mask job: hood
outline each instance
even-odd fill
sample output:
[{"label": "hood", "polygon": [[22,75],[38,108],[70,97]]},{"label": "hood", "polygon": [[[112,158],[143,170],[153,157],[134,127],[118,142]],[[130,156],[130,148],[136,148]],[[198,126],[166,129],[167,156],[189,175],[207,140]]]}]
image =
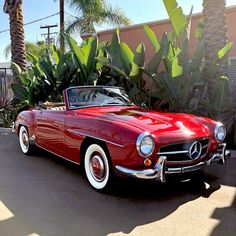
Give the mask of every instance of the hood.
[{"label": "hood", "polygon": [[139,132],[147,131],[155,135],[158,140],[163,143],[166,138],[181,140],[201,138],[210,136],[210,131],[206,124],[202,122],[199,118],[191,114],[175,113],[158,112],[154,111],[148,111],[141,108],[135,107],[104,107],[102,108],[96,109],[91,113],[96,114],[97,119],[107,120],[117,124],[121,123],[135,129]]}]

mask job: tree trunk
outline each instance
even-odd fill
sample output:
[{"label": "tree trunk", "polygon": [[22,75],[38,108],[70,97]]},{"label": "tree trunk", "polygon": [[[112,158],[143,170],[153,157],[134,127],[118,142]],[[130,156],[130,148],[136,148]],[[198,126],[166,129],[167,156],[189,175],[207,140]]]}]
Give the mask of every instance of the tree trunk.
[{"label": "tree trunk", "polygon": [[220,64],[215,73],[213,74],[211,70],[212,65],[216,65],[219,62],[217,58],[217,52],[225,46],[227,42],[227,28],[225,12],[226,4],[226,0],[203,0],[203,9],[204,25],[205,23],[204,30],[205,56],[205,67],[206,75],[205,73],[206,79],[209,83],[210,94],[212,92],[211,90],[215,83],[217,78],[228,75],[228,56],[226,55],[220,62]]},{"label": "tree trunk", "polygon": [[12,61],[19,65],[23,72],[26,68],[26,55],[24,39],[24,26],[23,22],[22,5],[22,0],[14,0],[16,1],[5,0],[5,2],[4,11],[9,14],[10,28],[11,43],[11,47]]}]

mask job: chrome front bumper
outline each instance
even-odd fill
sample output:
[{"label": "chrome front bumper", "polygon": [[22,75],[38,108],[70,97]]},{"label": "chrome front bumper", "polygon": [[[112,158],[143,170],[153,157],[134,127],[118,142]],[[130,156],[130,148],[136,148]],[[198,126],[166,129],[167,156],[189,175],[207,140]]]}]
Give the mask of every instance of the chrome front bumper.
[{"label": "chrome front bumper", "polygon": [[180,167],[174,168],[166,167],[166,156],[160,156],[158,161],[156,165],[152,168],[148,169],[144,169],[138,170],[131,169],[121,166],[118,165],[115,167],[118,172],[124,175],[136,178],[143,179],[155,179],[161,182],[166,182],[166,177],[165,179],[166,174],[174,174],[191,172],[199,170],[206,166],[210,165],[215,162],[217,162],[220,164],[224,164],[226,163],[226,159],[230,157],[231,155],[230,151],[226,150],[226,144],[220,144],[217,150],[214,154],[212,154],[209,160],[193,165],[186,166],[184,167]]}]

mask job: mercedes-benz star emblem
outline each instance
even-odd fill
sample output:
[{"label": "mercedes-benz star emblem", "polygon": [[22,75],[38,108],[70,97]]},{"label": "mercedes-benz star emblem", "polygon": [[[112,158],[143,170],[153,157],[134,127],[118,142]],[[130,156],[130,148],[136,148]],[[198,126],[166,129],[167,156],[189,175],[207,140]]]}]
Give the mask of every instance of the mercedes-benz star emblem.
[{"label": "mercedes-benz star emblem", "polygon": [[200,157],[202,150],[202,146],[200,142],[196,141],[190,146],[189,151],[189,155],[190,159],[194,160]]}]

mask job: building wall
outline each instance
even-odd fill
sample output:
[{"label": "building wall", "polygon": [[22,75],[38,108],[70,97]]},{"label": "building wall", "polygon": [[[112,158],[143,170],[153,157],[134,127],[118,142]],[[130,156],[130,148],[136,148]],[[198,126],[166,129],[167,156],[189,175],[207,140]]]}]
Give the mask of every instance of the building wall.
[{"label": "building wall", "polygon": [[[143,27],[144,24],[133,25],[133,26],[122,28],[120,30],[120,36],[121,40],[128,44],[131,48],[134,51],[140,42],[144,43],[146,47],[146,59],[150,59],[154,52],[154,50],[145,33]],[[235,26],[236,22],[236,5],[231,7],[227,8],[226,13],[226,17],[228,28],[228,40],[234,43],[233,47],[229,55],[236,58],[236,30]],[[163,33],[166,32],[172,31],[172,27],[169,20],[163,20],[159,21],[146,23],[153,29],[157,36],[161,39]],[[190,45],[190,55],[193,55],[193,53],[197,44],[197,40],[194,35],[195,34],[195,30],[202,15],[201,13],[197,14],[194,14],[192,20],[192,25]],[[104,40],[110,41],[113,33],[115,29],[111,30],[103,31],[97,33],[100,42]]]}]

